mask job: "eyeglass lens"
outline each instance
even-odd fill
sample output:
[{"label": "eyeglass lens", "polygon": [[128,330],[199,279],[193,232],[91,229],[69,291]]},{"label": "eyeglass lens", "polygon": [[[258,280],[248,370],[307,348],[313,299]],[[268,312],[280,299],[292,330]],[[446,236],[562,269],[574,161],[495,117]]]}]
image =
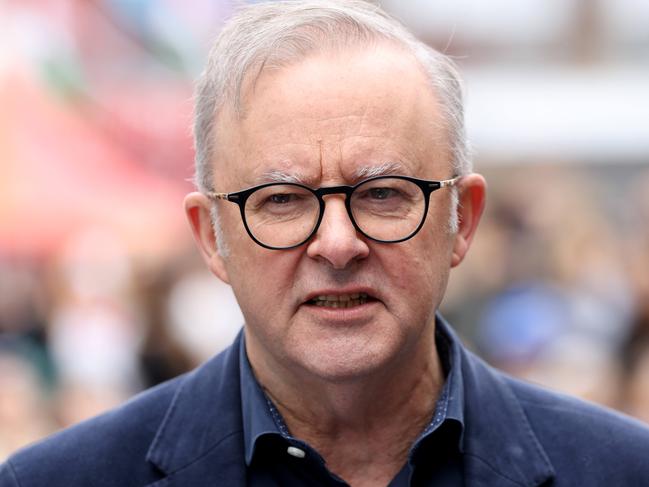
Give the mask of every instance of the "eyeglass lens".
[{"label": "eyeglass lens", "polygon": [[363,233],[374,239],[386,241],[400,240],[410,235],[419,225],[424,215],[425,207],[424,194],[419,186],[409,181],[395,178],[387,178],[383,179],[371,180],[358,186],[352,195],[350,204],[354,220]]},{"label": "eyeglass lens", "polygon": [[[356,187],[351,196],[350,205],[353,218],[359,228],[370,238],[385,241],[394,241],[404,239],[417,229],[424,216],[425,208],[425,197],[420,187],[414,183],[400,178],[382,178],[367,181]],[[300,244],[310,236],[318,221],[320,214],[320,204],[317,196],[308,189],[293,184],[279,184],[261,188],[249,196],[245,206],[245,216],[248,227],[257,240],[268,246],[275,247],[288,247]]]},{"label": "eyeglass lens", "polygon": [[319,202],[315,194],[304,188],[293,185],[273,185],[256,190],[248,199],[245,206],[245,217],[250,231],[260,242],[272,247],[288,247],[300,244],[311,234],[318,220],[320,209]]}]

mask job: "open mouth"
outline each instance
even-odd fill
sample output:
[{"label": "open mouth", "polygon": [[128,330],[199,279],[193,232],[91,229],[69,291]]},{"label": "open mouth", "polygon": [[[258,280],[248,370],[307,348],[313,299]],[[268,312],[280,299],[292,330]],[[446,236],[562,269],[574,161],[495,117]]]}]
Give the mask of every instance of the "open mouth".
[{"label": "open mouth", "polygon": [[309,304],[321,307],[344,308],[349,308],[361,305],[373,300],[373,298],[364,293],[354,293],[350,294],[330,295],[317,296],[307,302]]}]

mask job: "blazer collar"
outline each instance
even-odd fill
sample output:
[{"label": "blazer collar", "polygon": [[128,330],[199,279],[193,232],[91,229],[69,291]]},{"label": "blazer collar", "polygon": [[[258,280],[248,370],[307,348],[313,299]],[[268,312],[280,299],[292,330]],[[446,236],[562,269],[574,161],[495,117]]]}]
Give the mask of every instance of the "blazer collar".
[{"label": "blazer collar", "polygon": [[449,325],[438,315],[437,326],[443,327],[447,335],[451,337],[452,345],[455,349],[453,354],[461,362],[455,365],[460,367],[464,386],[465,427],[463,439],[463,447],[465,470],[465,481],[466,485],[487,486],[495,485],[504,486],[537,486],[553,477],[555,473],[548,457],[535,434],[518,399],[507,382],[502,373],[496,371],[463,347]]},{"label": "blazer collar", "polygon": [[242,424],[240,402],[239,356],[239,343],[242,337],[240,332],[233,345],[188,375],[184,378],[148,451],[147,460],[168,476],[161,481],[166,485],[189,485],[218,484],[218,480],[228,480],[229,485],[243,485],[245,481],[245,466],[243,458]]}]

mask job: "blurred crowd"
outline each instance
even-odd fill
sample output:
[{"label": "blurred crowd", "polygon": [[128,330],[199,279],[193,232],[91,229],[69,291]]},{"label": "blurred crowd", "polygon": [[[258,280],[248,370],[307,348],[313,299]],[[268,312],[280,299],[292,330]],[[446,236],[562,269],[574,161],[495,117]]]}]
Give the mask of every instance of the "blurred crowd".
[{"label": "blurred crowd", "polygon": [[[649,423],[649,171],[636,166],[612,172],[560,165],[485,170],[490,187],[487,212],[467,261],[452,273],[448,294],[442,310],[472,349],[497,366],[517,376],[622,410]],[[178,235],[176,252],[155,263],[129,252],[117,236],[104,229],[90,228],[73,235],[58,251],[39,259],[2,259],[0,267],[0,458],[19,446],[116,405],[138,391],[185,372],[227,345],[244,322],[230,289],[206,271],[187,235]]]},{"label": "blurred crowd", "polygon": [[484,171],[490,184],[487,213],[468,259],[453,275],[444,310],[477,352],[490,362],[514,375],[624,411],[649,422],[649,230],[649,169],[636,166],[572,167],[563,163]]},{"label": "blurred crowd", "polygon": [[[192,79],[197,75],[215,28],[232,12],[234,1],[195,0],[191,9],[177,0],[0,0],[0,461],[16,448],[123,402],[137,392],[191,369],[229,344],[244,322],[230,289],[205,271],[183,220],[182,195],[191,189],[192,157],[190,132]],[[473,350],[498,367],[523,378],[622,410],[649,423],[649,152],[645,138],[618,148],[624,160],[606,155],[594,163],[586,157],[559,158],[562,148],[523,162],[517,145],[501,160],[488,150],[477,152],[476,167],[489,181],[487,211],[467,261],[453,271],[442,311]],[[437,38],[422,13],[428,2],[386,2],[382,3],[422,21],[416,30],[433,44],[457,56],[473,52],[465,67],[533,59],[544,69],[549,55],[585,68],[615,56],[615,49],[601,40],[618,38],[634,63],[648,52],[649,36],[639,14],[630,25],[611,15],[622,26],[639,24],[640,28],[597,31],[596,9],[609,12],[628,10],[634,1],[534,0],[527,5],[537,13],[554,12],[534,29],[515,28],[533,20],[521,7],[505,8],[509,0],[498,0],[503,8],[494,16],[461,17],[469,28],[438,15],[440,25],[460,27]],[[508,10],[520,16],[501,29],[496,21]],[[473,10],[470,0],[439,3]]]},{"label": "blurred crowd", "polygon": [[229,288],[205,272],[188,240],[179,236],[179,252],[167,262],[151,263],[138,258],[122,245],[118,236],[105,229],[86,229],[75,235],[57,252],[40,259],[2,260],[0,278],[0,457],[28,442],[119,404],[135,393],[193,368],[229,343],[244,322]]}]

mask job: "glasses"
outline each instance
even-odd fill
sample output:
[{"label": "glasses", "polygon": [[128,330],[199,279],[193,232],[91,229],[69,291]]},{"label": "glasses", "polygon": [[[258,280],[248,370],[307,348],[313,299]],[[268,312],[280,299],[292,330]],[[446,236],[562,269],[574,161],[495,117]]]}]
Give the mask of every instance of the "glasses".
[{"label": "glasses", "polygon": [[404,176],[379,176],[364,180],[353,186],[343,185],[314,189],[298,183],[269,183],[232,193],[208,192],[207,196],[213,200],[225,200],[235,203],[239,206],[244,226],[251,238],[262,247],[279,250],[295,248],[307,242],[317,231],[324,215],[325,205],[324,196],[344,193],[347,212],[355,229],[369,239],[383,243],[398,243],[412,238],[423,226],[428,211],[430,194],[438,189],[455,186],[461,177],[440,181],[430,181]]}]

